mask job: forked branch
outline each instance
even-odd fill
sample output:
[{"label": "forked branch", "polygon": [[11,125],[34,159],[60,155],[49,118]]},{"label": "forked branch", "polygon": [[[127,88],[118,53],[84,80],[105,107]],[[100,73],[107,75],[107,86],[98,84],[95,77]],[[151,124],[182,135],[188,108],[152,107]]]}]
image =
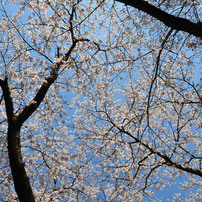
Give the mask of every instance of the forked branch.
[{"label": "forked branch", "polygon": [[54,83],[58,76],[59,71],[64,62],[68,60],[72,52],[76,45],[79,40],[75,40],[67,53],[62,57],[60,61],[52,64],[52,69],[49,76],[47,76],[43,82],[39,90],[31,101],[18,116],[15,115],[11,92],[9,88],[7,76],[4,80],[0,79],[0,86],[2,89],[5,102],[6,111],[8,123],[8,130],[7,134],[8,138],[8,151],[10,164],[12,175],[14,182],[15,189],[19,199],[22,202],[34,202],[35,198],[32,189],[29,179],[25,170],[25,166],[23,161],[20,142],[20,132],[22,124],[33,114],[39,106],[43,100],[50,86]]}]

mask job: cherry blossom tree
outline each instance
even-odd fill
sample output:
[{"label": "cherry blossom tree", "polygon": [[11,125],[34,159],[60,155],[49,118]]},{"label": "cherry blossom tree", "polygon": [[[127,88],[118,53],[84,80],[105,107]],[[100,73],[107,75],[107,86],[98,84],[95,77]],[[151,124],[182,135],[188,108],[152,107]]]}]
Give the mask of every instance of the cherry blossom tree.
[{"label": "cherry blossom tree", "polygon": [[202,93],[199,75],[202,31],[201,16],[201,3],[197,1],[174,0],[170,1],[160,0],[147,2],[142,0],[126,1],[122,0],[112,1],[100,0],[92,1],[72,0],[68,1],[62,0],[35,0],[25,1],[2,0],[0,8],[0,26],[1,30],[0,51],[1,56],[0,85],[1,89],[0,108],[1,155],[0,184],[1,188],[0,201],[60,201],[141,201],[145,198],[156,201],[154,194],[176,184],[180,188],[174,192],[173,197],[176,201],[189,200],[196,201],[201,199],[200,192],[202,172],[201,167],[201,115]]}]

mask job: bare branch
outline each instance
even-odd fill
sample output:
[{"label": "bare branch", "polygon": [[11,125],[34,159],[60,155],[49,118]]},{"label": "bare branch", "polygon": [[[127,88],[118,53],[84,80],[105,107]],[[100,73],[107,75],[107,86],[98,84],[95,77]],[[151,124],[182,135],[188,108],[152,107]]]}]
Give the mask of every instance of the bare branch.
[{"label": "bare branch", "polygon": [[185,166],[175,162],[169,157],[165,154],[163,154],[158,151],[150,146],[146,143],[139,139],[135,137],[127,131],[122,127],[123,128],[119,128],[119,127],[115,125],[115,126],[119,131],[124,133],[131,137],[133,139],[137,141],[135,142],[139,142],[142,145],[149,150],[150,150],[150,152],[160,157],[165,160],[166,164],[169,166],[171,166],[186,172],[197,175],[201,177],[202,177],[202,171],[200,170]]}]

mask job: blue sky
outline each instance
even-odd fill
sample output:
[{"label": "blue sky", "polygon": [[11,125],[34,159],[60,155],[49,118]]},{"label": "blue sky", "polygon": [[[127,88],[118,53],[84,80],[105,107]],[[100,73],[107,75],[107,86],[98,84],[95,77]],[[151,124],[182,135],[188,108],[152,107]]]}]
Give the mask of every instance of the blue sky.
[{"label": "blue sky", "polygon": [[[179,176],[176,180],[177,184],[178,185],[172,186],[169,188],[165,188],[165,189],[161,191],[155,192],[155,194],[154,198],[162,199],[162,201],[166,201],[168,199],[172,201],[174,193],[181,193],[182,195],[182,197],[186,197],[187,193],[188,192],[184,191],[186,192],[179,190],[179,183],[187,179],[182,175],[180,178]],[[198,82],[200,78],[200,61],[199,64],[196,70],[197,74],[196,82]],[[122,76],[125,78],[118,84],[123,85],[121,84],[128,81],[128,80],[127,76],[122,73]],[[71,113],[67,108],[68,112],[68,117],[69,115],[71,119],[73,117],[73,113],[74,109],[72,109]],[[8,11],[11,12],[13,11],[15,7],[10,7],[9,5]],[[75,96],[70,90],[70,96]],[[142,201],[149,201],[149,198],[146,198]],[[53,51],[56,52],[56,47],[55,48],[54,46]],[[117,98],[119,98],[119,95],[117,95]],[[25,17],[26,19],[26,15],[25,13]],[[138,75],[137,73],[137,77],[138,79]],[[193,192],[196,190],[192,190]],[[83,97],[79,98],[82,99],[82,98]],[[104,39],[103,40],[104,42]]]}]

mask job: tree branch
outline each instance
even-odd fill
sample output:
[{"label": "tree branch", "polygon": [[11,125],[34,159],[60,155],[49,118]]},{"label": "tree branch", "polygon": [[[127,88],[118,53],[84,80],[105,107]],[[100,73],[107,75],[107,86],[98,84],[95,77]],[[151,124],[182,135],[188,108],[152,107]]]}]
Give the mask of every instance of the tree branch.
[{"label": "tree branch", "polygon": [[150,87],[148,95],[147,108],[147,123],[149,127],[149,112],[151,99],[152,93],[152,89],[154,84],[157,79],[157,77],[159,70],[159,65],[161,57],[161,54],[164,48],[164,46],[168,39],[172,33],[173,29],[170,29],[166,36],[161,45],[161,49],[159,51],[156,63],[156,68],[155,66],[154,73],[153,78],[152,78]]},{"label": "tree branch", "polygon": [[53,69],[51,74],[46,78],[45,79],[42,84],[39,90],[29,105],[26,106],[23,111],[19,114],[18,119],[19,124],[22,125],[32,114],[38,107],[40,105],[44,98],[48,90],[51,85],[57,78],[58,71],[55,69]]},{"label": "tree branch", "polygon": [[8,84],[8,80],[6,76],[5,79],[5,80],[0,79],[0,85],[2,89],[3,93],[4,101],[5,99],[6,112],[8,120],[9,123],[15,116],[14,115],[14,109],[12,99],[10,90]]},{"label": "tree branch", "polygon": [[38,107],[40,105],[44,98],[50,86],[54,83],[58,76],[58,73],[60,69],[61,65],[63,65],[64,61],[67,61],[76,45],[76,43],[80,40],[75,40],[67,53],[63,55],[62,59],[58,62],[52,64],[51,67],[52,69],[50,75],[46,77],[41,86],[39,90],[29,105],[26,106],[23,111],[19,114],[18,119],[19,124],[21,124],[22,125],[32,114]]},{"label": "tree branch", "polygon": [[172,166],[183,171],[185,171],[189,173],[197,175],[201,177],[202,177],[202,171],[200,170],[185,166],[175,162],[171,160],[172,159],[165,154],[160,153],[160,152],[155,149],[151,147],[146,143],[139,139],[135,137],[123,128],[123,127],[121,128],[115,125],[114,125],[119,131],[126,134],[132,138],[137,142],[138,142],[142,145],[149,150],[150,150],[151,153],[156,155],[164,159],[166,163],[168,166]]},{"label": "tree branch", "polygon": [[131,1],[123,0],[116,0],[114,1],[120,2],[138,9],[139,10],[143,11],[162,22],[167,26],[171,28],[179,31],[183,31],[200,38],[202,39],[202,22],[194,23],[187,19],[179,17],[169,14],[162,10],[154,6],[143,0],[129,0]]}]

